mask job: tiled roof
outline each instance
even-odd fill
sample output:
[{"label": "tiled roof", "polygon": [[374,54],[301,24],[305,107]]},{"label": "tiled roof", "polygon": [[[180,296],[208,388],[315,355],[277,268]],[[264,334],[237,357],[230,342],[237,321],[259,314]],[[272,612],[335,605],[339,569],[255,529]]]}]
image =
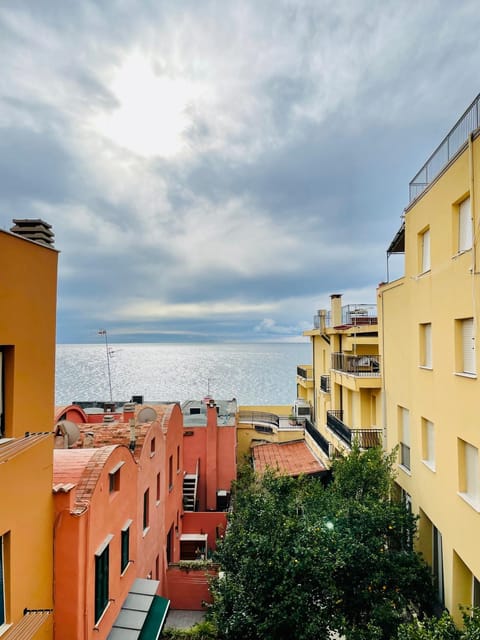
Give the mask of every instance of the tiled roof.
[{"label": "tiled roof", "polygon": [[117,445],[111,445],[95,449],[58,449],[54,451],[54,464],[53,483],[54,493],[63,490],[68,490],[68,485],[76,484],[77,488],[72,513],[81,514],[87,509],[98,481],[106,462]]},{"label": "tiled roof", "polygon": [[292,442],[259,444],[252,449],[254,461],[254,468],[259,473],[264,473],[268,467],[284,475],[295,476],[302,474],[311,474],[320,472],[326,469],[313,454],[303,440]]},{"label": "tiled roof", "polygon": [[[129,446],[130,440],[130,427],[129,423],[123,422],[114,422],[105,424],[99,423],[89,423],[77,424],[80,431],[80,438],[72,446],[72,450],[76,450],[81,449],[88,450],[87,447],[96,448],[102,447],[107,445],[118,444]],[[134,457],[138,460],[142,451],[143,444],[150,428],[153,423],[149,422],[135,425],[136,443]],[[164,433],[168,430],[168,423],[174,405],[155,405],[155,409],[157,414],[157,419]],[[93,434],[93,442],[89,440],[88,434]]]}]

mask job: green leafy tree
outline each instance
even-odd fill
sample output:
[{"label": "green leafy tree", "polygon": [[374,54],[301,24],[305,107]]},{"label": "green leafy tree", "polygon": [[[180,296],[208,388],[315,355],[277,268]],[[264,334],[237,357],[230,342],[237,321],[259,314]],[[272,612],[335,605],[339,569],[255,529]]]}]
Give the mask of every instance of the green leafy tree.
[{"label": "green leafy tree", "polygon": [[410,545],[415,532],[415,520],[402,505],[391,499],[393,457],[384,455],[381,450],[362,451],[355,446],[350,455],[336,461],[333,467],[334,480],[326,489],[317,479],[280,477],[270,473],[259,480],[248,469],[242,472],[234,492],[234,509],[225,538],[219,545],[218,558],[224,573],[212,586],[214,601],[209,614],[219,630],[219,638],[253,640],[289,639],[306,640],[329,637],[329,632],[335,630],[352,640],[370,640],[391,638],[412,609],[423,610],[432,598],[429,570]]},{"label": "green leafy tree", "polygon": [[480,640],[480,609],[467,609],[462,612],[463,622],[463,629],[457,628],[450,614],[445,611],[440,618],[427,618],[422,621],[416,620],[400,626],[398,631],[397,640]]}]

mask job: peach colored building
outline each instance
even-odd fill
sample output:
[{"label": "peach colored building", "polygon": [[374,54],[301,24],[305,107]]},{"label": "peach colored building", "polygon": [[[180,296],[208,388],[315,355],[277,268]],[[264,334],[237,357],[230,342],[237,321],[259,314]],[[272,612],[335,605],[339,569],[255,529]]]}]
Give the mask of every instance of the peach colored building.
[{"label": "peach colored building", "polygon": [[50,640],[52,636],[53,580],[53,500],[51,492],[53,440],[51,432],[54,403],[54,383],[57,267],[58,253],[52,246],[53,235],[49,225],[41,221],[22,221],[13,228],[14,234],[0,230],[0,539],[0,634],[3,640],[26,638],[34,640]]},{"label": "peach colored building", "polygon": [[137,545],[137,493],[136,489],[137,465],[128,447],[111,445],[96,449],[54,450],[53,490],[55,503],[54,556],[55,638],[106,639],[136,577]]}]

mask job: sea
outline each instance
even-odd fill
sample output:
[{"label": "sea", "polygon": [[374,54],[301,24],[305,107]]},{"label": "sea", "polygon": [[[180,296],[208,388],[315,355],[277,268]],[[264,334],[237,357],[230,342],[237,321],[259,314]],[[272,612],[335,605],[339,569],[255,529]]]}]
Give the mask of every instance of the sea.
[{"label": "sea", "polygon": [[293,404],[296,397],[296,366],[312,363],[311,345],[307,342],[292,343],[180,344],[174,343],[110,344],[107,350],[105,343],[91,344],[58,344],[56,352],[56,405],[63,405],[78,401],[128,401],[134,395],[142,395],[145,401],[168,402],[202,398],[207,395],[220,399],[236,398],[240,405],[260,405]]}]

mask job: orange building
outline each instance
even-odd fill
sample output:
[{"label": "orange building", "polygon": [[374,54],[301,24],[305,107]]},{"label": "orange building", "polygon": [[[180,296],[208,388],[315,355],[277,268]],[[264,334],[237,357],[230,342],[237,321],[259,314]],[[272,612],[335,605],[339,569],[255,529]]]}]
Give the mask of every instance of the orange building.
[{"label": "orange building", "polygon": [[20,220],[13,229],[15,234],[0,230],[0,529],[0,578],[0,634],[3,640],[22,638],[45,640],[52,638],[53,577],[53,539],[52,456],[53,442],[51,427],[54,405],[54,385],[57,265],[58,253],[53,247],[50,226],[43,222]]}]

